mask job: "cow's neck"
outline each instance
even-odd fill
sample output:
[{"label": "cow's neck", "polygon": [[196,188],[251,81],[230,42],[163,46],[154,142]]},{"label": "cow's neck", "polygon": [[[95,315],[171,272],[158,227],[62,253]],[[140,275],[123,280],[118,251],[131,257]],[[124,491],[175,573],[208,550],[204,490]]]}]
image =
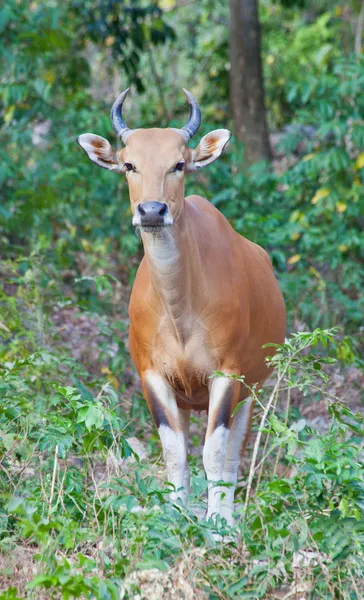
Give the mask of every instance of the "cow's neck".
[{"label": "cow's neck", "polygon": [[165,316],[170,320],[176,336],[180,343],[184,344],[186,339],[190,336],[196,311],[193,301],[194,296],[192,285],[194,274],[198,269],[199,255],[196,241],[192,235],[188,223],[188,212],[184,209],[172,227],[162,230],[156,234],[142,233],[144,247],[151,283],[155,292],[159,297],[164,308]]}]

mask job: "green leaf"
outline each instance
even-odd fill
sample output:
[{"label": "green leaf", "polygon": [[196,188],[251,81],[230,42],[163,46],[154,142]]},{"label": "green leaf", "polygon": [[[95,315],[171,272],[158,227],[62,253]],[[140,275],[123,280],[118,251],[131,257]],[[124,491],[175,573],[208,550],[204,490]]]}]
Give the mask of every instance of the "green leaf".
[{"label": "green leaf", "polygon": [[0,600],[24,600],[24,597],[22,597],[18,596],[18,592],[16,587],[9,587],[1,593],[0,594]]},{"label": "green leaf", "polygon": [[90,406],[86,406],[80,409],[79,412],[77,422],[79,423],[84,422],[86,427],[89,431],[94,427],[99,430],[102,426],[104,421],[104,411],[101,406],[97,405],[92,405]]}]

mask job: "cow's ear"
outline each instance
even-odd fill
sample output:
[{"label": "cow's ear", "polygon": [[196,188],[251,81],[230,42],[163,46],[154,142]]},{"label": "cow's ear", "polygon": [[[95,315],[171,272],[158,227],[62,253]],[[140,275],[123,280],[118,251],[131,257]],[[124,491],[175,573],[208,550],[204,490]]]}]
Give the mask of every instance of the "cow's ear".
[{"label": "cow's ear", "polygon": [[124,172],[123,164],[121,164],[117,153],[106,139],[100,136],[89,133],[80,135],[77,139],[77,143],[81,146],[88,156],[90,160],[100,167],[105,169],[112,170],[119,173]]},{"label": "cow's ear", "polygon": [[208,165],[217,159],[221,154],[225,146],[231,138],[231,132],[225,129],[218,129],[209,133],[202,138],[196,149],[192,151],[192,158],[191,162],[188,166],[188,171],[192,172],[200,169]]}]

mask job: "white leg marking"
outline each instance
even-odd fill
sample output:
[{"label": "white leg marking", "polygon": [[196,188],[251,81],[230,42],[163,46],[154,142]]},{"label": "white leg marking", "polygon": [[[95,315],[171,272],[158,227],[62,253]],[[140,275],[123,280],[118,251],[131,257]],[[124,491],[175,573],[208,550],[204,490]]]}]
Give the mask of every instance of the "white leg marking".
[{"label": "white leg marking", "polygon": [[203,452],[203,462],[208,482],[208,508],[206,517],[209,518],[220,513],[221,501],[221,495],[226,489],[213,482],[222,480],[226,449],[229,431],[225,426],[219,425],[210,436],[206,439]]},{"label": "white leg marking", "polygon": [[[186,453],[188,453],[188,438],[190,422],[190,410],[185,410],[179,409],[180,424],[181,423],[185,441]],[[190,474],[187,459],[183,477],[183,482],[184,492],[187,496],[190,492]]]},{"label": "white leg marking", "polygon": [[147,386],[153,393],[153,399],[150,398],[151,406],[157,416],[159,407],[154,404],[157,402],[163,413],[169,420],[162,419],[158,426],[158,430],[162,444],[164,457],[166,464],[168,479],[175,487],[176,491],[171,493],[171,500],[181,499],[185,503],[189,490],[189,474],[187,460],[187,442],[188,422],[187,415],[180,414],[190,411],[182,411],[178,409],[175,397],[171,389],[162,377],[154,372],[150,371],[145,374],[145,382]]},{"label": "white leg marking", "polygon": [[[207,519],[221,512],[221,495],[226,492],[226,488],[213,483],[223,479],[223,472],[226,454],[229,433],[228,424],[230,410],[229,408],[233,394],[233,388],[235,384],[230,378],[218,377],[212,381],[209,402],[209,408],[208,425],[203,454],[203,462],[208,482],[208,502]],[[224,408],[224,403],[228,403],[228,406]]]},{"label": "white leg marking", "polygon": [[238,411],[233,417],[232,424],[229,435],[223,475],[224,482],[233,484],[231,486],[224,488],[225,495],[222,500],[221,512],[221,516],[225,518],[229,524],[233,524],[234,495],[237,479],[237,474],[240,462],[240,455],[243,442],[247,432],[252,399],[247,399]]},{"label": "white leg marking", "polygon": [[189,489],[188,491],[185,487],[186,481],[186,471],[188,475],[187,459],[184,435],[182,432],[175,432],[170,427],[162,425],[158,430],[163,448],[163,453],[166,464],[168,477],[168,481],[174,485],[175,489],[170,496],[172,501],[180,499],[184,502],[186,501]]}]

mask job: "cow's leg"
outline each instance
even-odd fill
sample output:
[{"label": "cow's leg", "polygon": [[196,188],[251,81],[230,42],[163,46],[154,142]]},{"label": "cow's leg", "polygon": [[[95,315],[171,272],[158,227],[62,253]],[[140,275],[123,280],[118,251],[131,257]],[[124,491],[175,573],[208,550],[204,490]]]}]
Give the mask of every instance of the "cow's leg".
[{"label": "cow's leg", "polygon": [[239,409],[237,413],[232,417],[223,472],[223,481],[232,485],[224,488],[225,494],[222,499],[221,510],[221,516],[225,518],[230,525],[233,524],[234,495],[237,479],[237,475],[240,462],[241,454],[245,447],[248,437],[250,428],[253,403],[251,399],[247,399],[243,405]]},{"label": "cow's leg", "polygon": [[[183,432],[185,441],[186,457],[188,453],[188,438],[190,422],[190,410],[185,410],[179,409],[179,417]],[[186,463],[184,471],[183,480],[185,499],[190,492],[190,474],[188,466],[187,457],[186,459]]]},{"label": "cow's leg", "polygon": [[231,418],[231,413],[238,400],[239,392],[239,383],[227,377],[218,377],[213,380],[210,391],[208,418],[207,429],[203,454],[203,462],[208,482],[208,506],[206,518],[209,518],[221,514],[221,507],[222,495],[226,494],[227,488],[223,486],[216,485],[215,482],[223,480],[223,473],[227,451],[229,434],[229,426]]},{"label": "cow's leg", "polygon": [[166,464],[168,479],[174,486],[175,490],[171,495],[171,500],[175,501],[180,498],[185,503],[189,490],[189,476],[187,460],[187,441],[188,419],[186,414],[182,414],[190,411],[182,411],[178,409],[175,396],[165,379],[158,374],[152,371],[147,371],[142,378],[143,387],[147,402],[157,427],[162,444],[164,457]]}]

